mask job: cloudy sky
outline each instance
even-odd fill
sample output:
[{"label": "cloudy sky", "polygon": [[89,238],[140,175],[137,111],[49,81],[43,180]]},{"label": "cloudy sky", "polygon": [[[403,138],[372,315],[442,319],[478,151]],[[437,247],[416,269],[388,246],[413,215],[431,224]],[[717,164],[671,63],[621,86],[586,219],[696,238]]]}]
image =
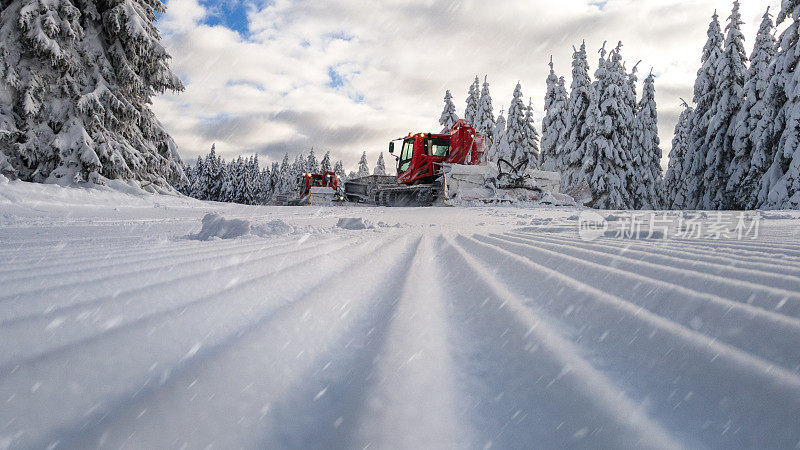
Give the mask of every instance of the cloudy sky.
[{"label": "cloudy sky", "polygon": [[[177,142],[185,160],[207,152],[213,142],[224,157],[258,153],[260,158],[273,160],[314,147],[318,154],[329,151],[351,169],[363,150],[368,152],[371,166],[390,140],[413,131],[437,131],[445,90],[451,90],[461,115],[469,84],[476,75],[488,75],[495,111],[508,106],[516,82],[521,81],[524,95],[531,98],[541,118],[548,60],[552,54],[558,74],[566,77],[569,85],[572,46],[586,40],[593,72],[598,50],[605,40],[612,46],[621,39],[629,68],[638,61],[641,76],[652,70],[658,76],[656,87],[663,149],[668,152],[673,127],[680,111],[680,97],[691,100],[692,87],[710,17],[717,8],[723,21],[730,14],[731,0],[509,0],[482,1],[470,0],[266,0],[167,0],[167,12],[157,24],[173,58],[173,67],[187,87],[183,93],[162,96],[154,100],[154,109]],[[781,0],[745,0],[742,5],[748,53],[761,17],[769,5],[776,13]]]}]

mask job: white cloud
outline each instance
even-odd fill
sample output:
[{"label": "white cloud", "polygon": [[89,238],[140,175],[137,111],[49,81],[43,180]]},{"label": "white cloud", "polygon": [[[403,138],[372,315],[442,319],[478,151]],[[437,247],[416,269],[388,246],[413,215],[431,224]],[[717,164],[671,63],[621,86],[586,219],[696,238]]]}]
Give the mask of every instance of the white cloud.
[{"label": "white cloud", "polygon": [[[552,53],[558,73],[570,80],[571,46],[586,40],[593,66],[596,62],[595,50],[606,40],[613,46],[620,39],[625,45],[623,52],[630,66],[641,59],[640,73],[653,69],[656,74],[663,148],[669,149],[672,129],[680,111],[678,96],[689,100],[710,16],[717,7],[722,19],[727,18],[732,2],[717,0],[563,0],[557,3],[546,0],[459,1],[396,0],[368,3],[356,0],[276,0],[261,8],[255,2],[248,6],[249,35],[245,37],[222,26],[208,26],[201,23],[208,12],[195,0],[169,0],[167,13],[158,24],[174,60],[172,65],[188,87],[183,93],[158,97],[153,104],[156,112],[177,141],[182,155],[187,159],[207,151],[213,141],[227,157],[242,153],[260,152],[274,159],[285,151],[328,150],[352,167],[365,149],[374,161],[390,139],[414,131],[436,130],[445,89],[451,89],[461,110],[467,88],[475,74],[489,74],[495,108],[508,105],[516,81],[521,81],[525,95],[533,97],[535,107],[541,111],[549,57]],[[777,12],[779,0],[749,0],[742,5],[746,36],[751,40],[768,4]],[[342,85],[331,86],[331,69]]]}]

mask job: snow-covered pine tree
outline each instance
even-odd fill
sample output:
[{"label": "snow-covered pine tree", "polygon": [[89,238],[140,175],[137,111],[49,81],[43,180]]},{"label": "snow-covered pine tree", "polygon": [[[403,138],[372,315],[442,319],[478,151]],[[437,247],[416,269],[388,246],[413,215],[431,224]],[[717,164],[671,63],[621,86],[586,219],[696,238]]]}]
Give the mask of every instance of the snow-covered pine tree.
[{"label": "snow-covered pine tree", "polygon": [[319,164],[316,158],[313,147],[312,147],[307,158],[306,166],[306,170],[311,173],[319,173],[320,169]]},{"label": "snow-covered pine tree", "polygon": [[632,162],[628,167],[628,175],[626,183],[626,190],[629,194],[631,199],[631,208],[637,208],[634,196],[636,189],[644,175],[643,161],[643,157],[637,153],[634,144],[634,135],[636,115],[638,110],[636,87],[638,80],[638,62],[630,72],[626,72],[626,83],[622,95],[624,99],[624,111],[630,112],[630,115],[624,114],[625,119],[630,118],[627,128],[629,140],[625,146],[625,150],[627,153],[627,159]]},{"label": "snow-covered pine tree", "polygon": [[526,124],[525,119],[526,107],[522,98],[521,84],[518,82],[515,88],[509,109],[506,123],[505,138],[507,145],[504,151],[500,153],[500,157],[515,166],[527,160],[529,155],[526,152]]},{"label": "snow-covered pine tree", "polygon": [[357,177],[365,177],[370,175],[370,171],[368,166],[366,152],[364,151],[359,162],[358,167]]},{"label": "snow-covered pine tree", "polygon": [[210,199],[213,200],[223,202],[237,202],[237,186],[238,182],[237,177],[237,160],[233,160],[228,164],[221,165],[221,172],[222,184],[218,198]]},{"label": "snow-covered pine tree", "polygon": [[373,173],[375,175],[386,175],[386,167],[383,155],[383,153],[380,153],[375,167]]},{"label": "snow-covered pine tree", "polygon": [[[745,102],[741,111],[737,117],[737,124],[734,133],[734,157],[727,186],[736,208],[743,209],[755,208],[759,201],[760,185],[761,181],[774,159],[774,137],[772,132],[775,126],[778,103],[782,102],[785,98],[780,89],[773,88],[771,80],[776,69],[775,58],[778,43],[774,36],[775,27],[768,7],[758,31],[745,84]],[[766,199],[768,190],[765,190],[764,198]]]},{"label": "snow-covered pine tree", "polygon": [[750,58],[750,65],[746,75],[744,89],[744,104],[735,119],[733,144],[734,156],[729,169],[729,175],[726,188],[726,197],[731,200],[731,208],[742,209],[751,207],[757,196],[759,182],[771,162],[766,158],[764,133],[771,124],[764,121],[767,105],[766,95],[772,73],[771,63],[774,57],[776,48],[776,40],[774,36],[774,24],[768,8],[763,17],[755,42],[754,48]]},{"label": "snow-covered pine tree", "polygon": [[[631,200],[626,184],[631,162],[625,147],[630,143],[631,112],[627,106],[625,92],[628,81],[628,74],[622,62],[621,43],[609,54],[608,60],[600,65],[595,75],[597,95],[593,99],[589,113],[590,117],[589,124],[591,131],[589,136],[587,157],[583,169],[587,176],[592,193],[592,206],[601,209],[627,209],[631,207]],[[601,50],[601,59],[604,59],[604,50]]]},{"label": "snow-covered pine tree", "polygon": [[292,168],[289,159],[288,153],[285,153],[279,168],[278,186],[275,191],[277,193],[283,195],[287,195],[293,191],[294,182],[292,179]]},{"label": "snow-covered pine tree", "polygon": [[505,137],[505,130],[506,122],[502,107],[496,120],[494,129],[492,133],[493,139],[486,154],[485,159],[489,165],[496,166],[501,156],[507,153],[507,141]]},{"label": "snow-covered pine tree", "polygon": [[547,88],[545,99],[545,110],[546,114],[542,124],[541,151],[541,165],[543,170],[550,171],[562,171],[562,158],[567,132],[567,94],[564,84],[564,79],[557,76],[554,70],[552,56],[549,64],[550,73],[546,81]]},{"label": "snow-covered pine tree", "polygon": [[567,106],[567,116],[568,120],[566,134],[567,138],[564,148],[564,173],[562,177],[562,186],[567,192],[575,188],[586,180],[583,170],[584,158],[586,154],[587,139],[590,131],[587,121],[588,112],[591,104],[593,95],[592,84],[589,74],[589,69],[585,44],[584,41],[579,50],[574,48],[572,67],[572,80],[569,99]]},{"label": "snow-covered pine tree", "polygon": [[303,173],[307,173],[306,162],[306,158],[302,154],[298,154],[295,159],[291,167],[291,172],[289,181],[291,188],[289,193],[296,193],[300,187],[300,179]]},{"label": "snow-covered pine tree", "polygon": [[488,149],[491,147],[493,133],[495,126],[495,119],[493,109],[492,101],[489,89],[488,76],[485,76],[483,85],[480,96],[475,128],[478,133],[485,138],[485,142]]},{"label": "snow-covered pine tree", "polygon": [[223,181],[222,179],[221,158],[217,157],[214,143],[212,147],[204,159],[202,176],[199,180],[200,189],[197,198],[204,200],[216,200],[219,196]]},{"label": "snow-covered pine tree", "polygon": [[253,154],[248,161],[248,183],[246,192],[247,200],[247,204],[254,205],[259,203],[259,195],[261,188],[261,177],[260,179],[261,172],[259,167],[258,156]]},{"label": "snow-covered pine tree", "polygon": [[539,135],[536,129],[531,97],[529,99],[529,103],[526,108],[525,113],[525,156],[528,160],[527,169],[538,169],[541,163],[540,160]]},{"label": "snow-covered pine tree", "polygon": [[722,57],[723,47],[723,37],[720,26],[718,15],[715,11],[707,32],[708,38],[703,50],[701,67],[698,71],[694,89],[694,100],[695,106],[691,126],[692,134],[688,153],[684,161],[685,168],[686,190],[683,194],[686,209],[703,208],[706,186],[704,181],[706,170],[706,158],[709,153],[709,124],[712,117],[716,114],[717,108],[716,102],[717,94],[716,84],[719,62]]},{"label": "snow-covered pine tree", "polygon": [[686,191],[686,181],[683,176],[685,172],[685,165],[691,162],[687,159],[691,137],[691,128],[693,109],[686,101],[683,101],[684,110],[681,114],[675,127],[671,150],[669,156],[669,165],[663,181],[663,207],[668,209],[681,210],[685,209],[685,200],[684,195]]},{"label": "snow-covered pine tree", "polygon": [[320,170],[321,172],[330,171],[332,170],[332,166],[330,157],[330,153],[331,152],[327,151],[324,156],[320,164]]},{"label": "snow-covered pine tree", "polygon": [[195,198],[201,199],[203,192],[203,183],[205,179],[204,161],[202,157],[198,155],[195,165],[194,170],[194,174],[189,196]]},{"label": "snow-covered pine tree", "polygon": [[452,95],[448,89],[444,98],[444,108],[439,120],[439,124],[443,126],[442,133],[445,134],[449,134],[453,125],[458,121],[458,117],[456,113],[456,109],[452,99]]},{"label": "snow-covered pine tree", "polygon": [[339,159],[335,164],[333,170],[339,178],[339,182],[343,182],[347,179],[345,170],[343,166],[343,162]]},{"label": "snow-covered pine tree", "polygon": [[268,165],[265,164],[265,166],[260,172],[258,178],[258,187],[257,199],[256,204],[263,205],[268,204],[270,200],[272,195],[271,182],[271,173]]},{"label": "snow-covered pine tree", "polygon": [[274,198],[276,195],[281,193],[280,189],[281,165],[276,161],[274,161],[271,167],[269,184],[270,182],[270,198]]},{"label": "snow-covered pine tree", "polygon": [[21,179],[28,181],[70,183],[86,181],[102,183],[102,178],[134,180],[166,190],[186,182],[175,144],[150,110],[151,96],[170,90],[179,92],[184,86],[168,66],[170,57],[162,45],[154,21],[166,9],[160,0],[133,0],[104,2],[84,0],[21,0],[12,2],[4,1],[0,21],[0,126],[0,149]]},{"label": "snow-covered pine tree", "polygon": [[478,124],[476,123],[481,90],[479,78],[480,77],[476,76],[473,83],[470,86],[467,97],[464,118],[468,124],[475,126]]},{"label": "snow-covered pine tree", "polygon": [[640,162],[638,170],[638,183],[628,188],[633,191],[633,207],[637,209],[660,209],[662,194],[662,171],[661,164],[662,152],[658,135],[658,126],[657,107],[655,97],[655,77],[651,72],[644,82],[642,96],[638,105],[633,127],[632,146],[632,154],[639,158]]},{"label": "snow-covered pine tree", "polygon": [[800,0],[783,0],[777,23],[790,22],[779,38],[779,47],[774,60],[774,74],[770,85],[774,91],[769,98],[776,103],[772,107],[777,112],[774,133],[773,163],[762,178],[760,189],[760,207],[772,209],[800,209],[800,73],[797,69],[800,62]]},{"label": "snow-covered pine tree", "polygon": [[737,115],[742,107],[744,95],[744,81],[747,70],[743,35],[741,31],[742,19],[739,11],[740,1],[734,0],[733,9],[727,26],[722,56],[718,59],[714,82],[715,86],[714,110],[710,118],[707,138],[708,148],[706,154],[702,208],[711,210],[728,209],[734,206],[726,188],[730,165],[735,153],[733,146],[733,136]]}]

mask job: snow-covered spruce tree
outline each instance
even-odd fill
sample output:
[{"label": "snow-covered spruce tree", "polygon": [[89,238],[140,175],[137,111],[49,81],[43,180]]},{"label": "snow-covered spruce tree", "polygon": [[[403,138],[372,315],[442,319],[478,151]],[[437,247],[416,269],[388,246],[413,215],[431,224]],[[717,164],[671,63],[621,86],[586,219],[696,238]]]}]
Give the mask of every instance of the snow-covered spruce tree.
[{"label": "snow-covered spruce tree", "polygon": [[496,166],[501,156],[507,153],[507,141],[505,137],[506,125],[506,121],[503,112],[502,107],[496,120],[494,129],[492,133],[493,137],[492,142],[487,151],[485,158],[488,164]]},{"label": "snow-covered spruce tree", "polygon": [[492,101],[489,89],[488,76],[485,77],[479,101],[475,128],[478,133],[485,138],[487,148],[491,146],[493,133],[495,125],[495,119],[493,109]]},{"label": "snow-covered spruce tree", "polygon": [[312,147],[307,158],[306,163],[306,170],[311,173],[320,173],[320,167],[315,154],[313,147]]},{"label": "snow-covered spruce tree", "polygon": [[[521,84],[518,82],[515,88],[509,109],[506,123],[505,138],[507,146],[504,152],[500,152],[500,157],[515,166],[527,160],[528,158],[526,143],[526,123],[525,118],[526,110],[521,89]],[[527,167],[526,164],[523,168]]]},{"label": "snow-covered spruce tree", "polygon": [[683,101],[684,110],[681,114],[675,127],[671,150],[669,156],[669,165],[663,181],[663,207],[668,209],[681,210],[685,209],[685,199],[684,197],[686,181],[683,176],[685,172],[685,165],[691,163],[687,158],[691,137],[691,128],[693,109],[687,102]]},{"label": "snow-covered spruce tree", "polygon": [[323,172],[332,170],[332,166],[330,156],[330,151],[326,152],[320,164],[320,170]]},{"label": "snow-covered spruce tree", "polygon": [[529,103],[525,111],[525,143],[524,147],[525,156],[528,160],[527,169],[538,169],[540,166],[540,159],[539,136],[535,126],[535,120],[533,114],[532,99],[529,98]]},{"label": "snow-covered spruce tree", "polygon": [[733,159],[729,167],[726,189],[726,198],[730,200],[730,207],[736,209],[747,209],[756,197],[759,181],[769,164],[765,157],[763,136],[765,127],[769,125],[761,120],[765,117],[766,95],[771,76],[771,63],[775,53],[776,41],[774,37],[774,26],[768,7],[757,34],[754,48],[750,58],[751,63],[745,77],[743,105],[735,118],[733,133]]},{"label": "snow-covered spruce tree", "polygon": [[274,161],[271,167],[269,184],[270,182],[270,197],[273,198],[278,194],[280,194],[280,187],[281,165],[276,161]]},{"label": "snow-covered spruce tree", "polygon": [[729,209],[733,206],[733,202],[726,194],[727,181],[731,162],[735,153],[733,146],[733,135],[737,115],[742,107],[744,95],[744,81],[747,70],[743,35],[741,31],[742,20],[739,11],[739,1],[735,0],[727,27],[722,56],[718,59],[714,82],[715,86],[714,111],[710,118],[707,139],[708,145],[706,153],[702,207],[710,210]]},{"label": "snow-covered spruce tree", "polygon": [[470,86],[467,97],[464,118],[470,125],[476,126],[478,122],[476,122],[481,89],[480,84],[479,77],[476,76],[473,83]]},{"label": "snow-covered spruce tree", "polygon": [[629,116],[625,116],[626,118],[630,117],[630,121],[628,124],[628,142],[624,147],[627,154],[626,158],[632,162],[628,167],[626,186],[626,190],[629,192],[631,200],[631,208],[636,208],[636,203],[634,197],[635,188],[640,184],[640,179],[644,176],[643,161],[643,157],[637,153],[634,144],[634,134],[636,115],[638,109],[636,89],[636,84],[638,81],[638,62],[630,72],[626,72],[626,83],[623,90],[622,96],[624,100],[624,105],[623,109],[630,112]]},{"label": "snow-covered spruce tree", "polygon": [[335,164],[333,170],[339,178],[341,183],[342,182],[346,180],[346,175],[345,170],[343,166],[343,162],[339,159]]},{"label": "snow-covered spruce tree", "polygon": [[171,190],[170,186],[186,183],[175,144],[155,117],[149,107],[152,96],[169,90],[180,91],[184,86],[168,66],[169,56],[161,43],[154,21],[165,9],[160,0],[121,0],[101,2],[85,0],[21,0],[5,3],[0,18],[0,109],[0,152],[4,153],[21,179],[39,182],[49,181],[69,184],[82,181],[101,182],[102,178],[133,180]]},{"label": "snow-covered spruce tree", "polygon": [[550,171],[562,171],[562,157],[567,131],[567,94],[564,84],[564,79],[557,76],[554,70],[552,56],[549,64],[550,73],[546,81],[547,88],[545,99],[545,110],[546,114],[542,124],[541,151],[541,165],[543,170]]},{"label": "snow-covered spruce tree", "polygon": [[587,121],[587,117],[593,95],[592,83],[590,78],[585,43],[581,44],[580,50],[574,49],[572,67],[572,80],[569,99],[567,106],[567,129],[566,134],[567,138],[564,149],[564,173],[562,177],[562,187],[568,192],[587,180],[583,171],[584,158],[586,154],[587,139],[590,131]]},{"label": "snow-covered spruce tree", "polygon": [[774,91],[770,99],[781,102],[773,107],[777,112],[774,134],[774,158],[771,166],[762,178],[760,198],[764,198],[759,207],[774,209],[800,209],[800,71],[797,70],[800,57],[800,0],[784,0],[776,23],[791,22],[779,38],[779,47],[774,60],[775,69],[771,84]]},{"label": "snow-covered spruce tree", "polygon": [[386,167],[383,155],[383,153],[380,153],[375,167],[373,173],[375,175],[386,175]]},{"label": "snow-covered spruce tree", "polygon": [[307,172],[306,162],[306,158],[302,154],[298,154],[295,159],[291,166],[291,173],[289,181],[291,187],[290,192],[293,193],[297,191],[300,187],[300,178],[302,174]]},{"label": "snow-covered spruce tree", "polygon": [[246,192],[247,200],[247,204],[254,205],[259,203],[259,194],[261,187],[261,180],[260,178],[261,172],[259,167],[258,156],[253,154],[248,161],[248,183]]},{"label": "snow-covered spruce tree", "polygon": [[194,173],[192,183],[190,190],[189,196],[198,199],[202,199],[203,187],[202,183],[205,178],[204,161],[202,157],[198,155],[195,165],[194,169]]},{"label": "snow-covered spruce tree", "polygon": [[364,151],[358,165],[358,168],[357,177],[365,177],[370,175],[370,171],[368,166],[366,152]]},{"label": "snow-covered spruce tree", "polygon": [[237,202],[237,160],[232,160],[229,164],[221,165],[221,171],[222,185],[219,193],[219,197],[211,199],[210,200],[225,202]]},{"label": "snow-covered spruce tree", "polygon": [[292,170],[291,165],[289,161],[289,156],[286,152],[279,167],[278,186],[275,191],[277,193],[282,195],[286,195],[292,192],[294,183],[291,179],[292,175]]},{"label": "snow-covered spruce tree", "polygon": [[449,134],[453,125],[459,120],[457,115],[455,106],[452,99],[452,95],[448,89],[444,98],[444,108],[439,120],[439,124],[443,126],[442,133],[445,134]]},{"label": "snow-covered spruce tree", "polygon": [[727,187],[728,197],[733,200],[733,208],[744,209],[752,208],[757,200],[760,180],[773,160],[770,145],[770,131],[773,125],[773,115],[768,96],[770,83],[774,68],[772,64],[776,50],[777,42],[774,36],[775,27],[768,7],[757,34],[753,51],[750,58],[750,64],[746,77],[744,91],[745,97],[743,107],[737,116],[733,139],[734,157],[730,167]]},{"label": "snow-covered spruce tree", "polygon": [[692,132],[689,150],[684,162],[685,166],[686,191],[683,193],[686,209],[703,208],[706,187],[704,180],[706,169],[706,158],[709,152],[709,122],[716,113],[717,87],[716,89],[717,72],[723,49],[723,39],[718,16],[715,10],[707,34],[708,38],[703,50],[701,67],[698,71],[694,89],[694,98],[695,108],[692,118],[691,128]]},{"label": "snow-covered spruce tree", "polygon": [[215,145],[213,143],[210,152],[206,156],[204,160],[202,177],[199,182],[200,186],[199,196],[197,198],[204,200],[216,200],[219,198],[223,180],[222,168],[223,162],[216,154]]},{"label": "snow-covered spruce tree", "polygon": [[631,112],[627,106],[625,95],[628,75],[622,62],[621,44],[610,53],[607,61],[599,67],[595,75],[597,94],[590,107],[590,135],[588,139],[588,150],[583,169],[587,176],[592,193],[592,206],[601,209],[627,209],[631,207],[631,201],[626,182],[631,162],[625,147],[630,141]]},{"label": "snow-covered spruce tree", "polygon": [[644,82],[642,96],[638,105],[633,127],[632,146],[632,153],[640,162],[637,173],[637,184],[628,188],[633,191],[633,207],[637,209],[660,209],[662,193],[662,171],[661,164],[662,152],[658,135],[658,126],[657,107],[655,99],[655,77],[651,72]]}]

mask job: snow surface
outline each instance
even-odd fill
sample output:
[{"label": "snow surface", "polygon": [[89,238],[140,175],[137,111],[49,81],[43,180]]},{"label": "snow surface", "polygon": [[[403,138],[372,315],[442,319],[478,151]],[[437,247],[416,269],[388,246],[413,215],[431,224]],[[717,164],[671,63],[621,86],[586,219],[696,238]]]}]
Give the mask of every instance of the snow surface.
[{"label": "snow surface", "polygon": [[[105,189],[73,189],[11,181],[0,190],[0,448],[339,448],[796,448],[800,441],[800,212],[765,213],[758,240],[620,240],[604,237],[588,243],[577,238],[577,209],[461,208],[256,207],[214,203],[176,197],[125,194]],[[208,223],[239,220],[251,230],[233,239],[191,240],[186,237],[216,230]],[[379,226],[354,231],[337,227],[339,220],[354,217]],[[276,233],[253,232],[271,223],[289,226]]]}]

